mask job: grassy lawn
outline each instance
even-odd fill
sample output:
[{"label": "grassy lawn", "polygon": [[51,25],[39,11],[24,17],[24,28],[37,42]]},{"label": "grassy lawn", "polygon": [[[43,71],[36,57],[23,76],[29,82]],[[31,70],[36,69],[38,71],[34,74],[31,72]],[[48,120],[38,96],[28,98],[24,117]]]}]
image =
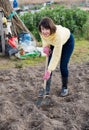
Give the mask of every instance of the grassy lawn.
[{"label": "grassy lawn", "polygon": [[78,62],[76,63],[84,62],[88,62],[89,60],[89,41],[83,40],[75,40],[75,48],[73,54],[71,58],[71,62],[75,62],[73,63]]},{"label": "grassy lawn", "polygon": [[36,65],[45,61],[45,57],[29,57],[28,59],[20,60],[22,59],[17,59],[17,58],[12,56],[11,58],[5,57],[1,55],[0,58],[0,63],[1,61],[0,65],[0,69],[4,69],[7,68],[5,69],[10,68],[23,68],[23,67]]},{"label": "grassy lawn", "polygon": [[[45,61],[45,57],[33,57],[35,58],[30,57],[29,59],[23,60],[18,59],[14,57],[14,58],[12,57],[10,58],[0,55],[0,63],[1,61],[0,65],[0,69],[11,68],[22,68],[27,66],[31,66],[39,64]],[[76,40],[75,43],[75,48],[73,53],[71,59],[70,63],[74,63],[87,62],[89,61],[89,41],[83,40]]]}]

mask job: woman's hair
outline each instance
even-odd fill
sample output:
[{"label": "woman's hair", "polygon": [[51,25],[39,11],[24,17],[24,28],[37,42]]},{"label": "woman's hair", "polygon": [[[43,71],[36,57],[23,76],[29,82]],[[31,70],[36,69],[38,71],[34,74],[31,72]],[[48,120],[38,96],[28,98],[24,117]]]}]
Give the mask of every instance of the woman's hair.
[{"label": "woman's hair", "polygon": [[50,29],[51,34],[55,33],[56,31],[56,27],[52,19],[48,17],[44,17],[40,22],[38,28],[40,33],[41,31],[41,26],[47,29]]}]

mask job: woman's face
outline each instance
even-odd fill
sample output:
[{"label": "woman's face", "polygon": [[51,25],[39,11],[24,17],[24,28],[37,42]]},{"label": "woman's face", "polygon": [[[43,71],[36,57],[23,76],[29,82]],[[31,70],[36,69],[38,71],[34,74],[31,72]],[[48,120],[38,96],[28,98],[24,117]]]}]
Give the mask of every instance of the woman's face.
[{"label": "woman's face", "polygon": [[41,32],[43,36],[48,37],[50,34],[50,29],[47,29],[42,26],[41,27]]}]

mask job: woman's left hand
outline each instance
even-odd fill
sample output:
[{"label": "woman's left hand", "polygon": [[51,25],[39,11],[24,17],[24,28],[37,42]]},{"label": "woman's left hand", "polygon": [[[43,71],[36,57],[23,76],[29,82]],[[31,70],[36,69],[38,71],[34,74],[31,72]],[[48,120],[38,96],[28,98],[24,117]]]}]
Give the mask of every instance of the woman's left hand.
[{"label": "woman's left hand", "polygon": [[45,56],[49,56],[50,50],[51,49],[47,46],[43,48],[43,52],[47,55]]},{"label": "woman's left hand", "polygon": [[44,75],[43,78],[44,80],[48,80],[50,78],[50,74],[52,74],[47,70]]}]

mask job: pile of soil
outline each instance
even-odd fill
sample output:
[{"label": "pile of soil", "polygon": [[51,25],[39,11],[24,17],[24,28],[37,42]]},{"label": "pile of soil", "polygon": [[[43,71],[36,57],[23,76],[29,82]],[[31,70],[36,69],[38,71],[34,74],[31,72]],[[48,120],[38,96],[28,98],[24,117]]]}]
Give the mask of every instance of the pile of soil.
[{"label": "pile of soil", "polygon": [[61,87],[61,80],[60,76],[59,67],[53,72],[53,74],[51,86],[51,95],[52,105],[45,108],[45,109],[41,108],[37,108],[36,103],[36,101],[38,94],[39,89],[43,86],[43,79],[42,79],[44,71],[44,64],[41,64],[37,66],[29,67],[18,69],[8,69],[0,70],[0,130],[89,130],[89,63],[82,63],[78,64],[70,64],[69,67],[70,71],[69,76],[69,95],[66,97],[60,97],[59,94]]}]

